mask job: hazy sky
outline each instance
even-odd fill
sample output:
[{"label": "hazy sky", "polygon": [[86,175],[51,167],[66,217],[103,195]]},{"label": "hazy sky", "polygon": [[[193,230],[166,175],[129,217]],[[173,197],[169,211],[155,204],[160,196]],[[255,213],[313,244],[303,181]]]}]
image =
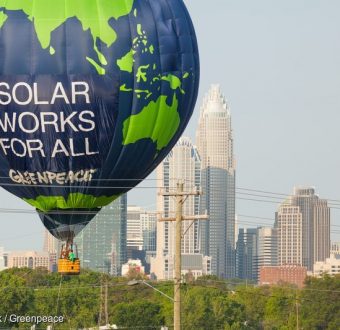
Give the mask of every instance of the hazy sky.
[{"label": "hazy sky", "polygon": [[[315,187],[320,197],[338,200],[338,210],[332,208],[332,224],[339,227],[332,227],[333,239],[340,241],[340,129],[340,23],[339,18],[340,4],[338,0],[284,0],[279,1],[267,0],[212,0],[208,1],[194,0],[185,0],[196,28],[201,58],[201,82],[200,93],[195,113],[185,134],[194,138],[202,98],[211,83],[219,83],[229,103],[232,115],[237,166],[237,187],[289,194],[295,185],[310,185]],[[0,214],[0,245],[8,249],[41,249],[43,228],[38,217],[19,214]],[[277,205],[237,199],[237,214],[273,218]],[[130,204],[149,205],[155,203],[155,194],[149,190],[135,189],[128,198]],[[30,208],[23,202],[0,189],[0,208]],[[241,225],[271,223],[267,221],[240,217]],[[247,195],[237,195],[243,198]]]}]

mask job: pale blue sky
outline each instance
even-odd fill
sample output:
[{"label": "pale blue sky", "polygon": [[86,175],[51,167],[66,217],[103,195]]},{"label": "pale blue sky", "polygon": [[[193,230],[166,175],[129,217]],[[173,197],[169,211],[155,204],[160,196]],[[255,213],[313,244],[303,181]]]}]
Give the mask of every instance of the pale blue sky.
[{"label": "pale blue sky", "polygon": [[[242,187],[291,194],[294,185],[314,185],[320,197],[340,200],[340,129],[340,23],[339,19],[340,5],[339,0],[275,0],[209,0],[185,0],[197,30],[201,57],[201,86],[197,107],[186,133],[193,138],[197,123],[200,103],[211,83],[219,83],[229,103],[232,114],[237,165],[237,186]],[[0,245],[8,249],[42,249],[42,227],[38,216],[0,213]],[[277,205],[237,200],[237,213],[262,217],[273,218]],[[137,189],[129,195],[129,204],[149,205],[155,202],[154,191]],[[29,208],[26,204],[0,189],[0,207],[15,208]],[[340,241],[340,210],[332,210],[332,215],[333,231],[338,230],[339,234],[333,234],[333,238]]]}]

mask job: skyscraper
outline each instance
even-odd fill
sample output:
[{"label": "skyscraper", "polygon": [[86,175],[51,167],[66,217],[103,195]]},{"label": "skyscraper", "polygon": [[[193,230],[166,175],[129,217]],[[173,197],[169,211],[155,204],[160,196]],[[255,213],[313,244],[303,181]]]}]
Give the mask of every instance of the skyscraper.
[{"label": "skyscraper", "polygon": [[142,211],[140,207],[136,206],[128,206],[127,209],[127,255],[128,259],[133,259],[138,258],[134,255],[134,251],[141,251],[143,246],[143,240],[140,215]]},{"label": "skyscraper", "polygon": [[327,204],[327,201],[319,198],[315,193],[315,189],[310,187],[305,188],[295,188],[294,193],[284,204],[299,208],[297,211],[301,213],[302,225],[302,266],[306,266],[309,271],[312,271],[314,263],[318,261],[325,261],[330,255],[330,209]]},{"label": "skyscraper", "polygon": [[136,206],[128,206],[127,211],[127,251],[128,259],[140,259],[145,267],[147,272],[149,272],[150,258],[156,256],[156,236],[157,212],[147,211],[140,207]]},{"label": "skyscraper", "polygon": [[283,203],[276,214],[276,219],[275,226],[277,230],[278,246],[278,265],[302,265],[303,257],[302,241],[303,235],[303,225],[302,214],[299,207]]},{"label": "skyscraper", "polygon": [[142,211],[140,215],[141,223],[141,228],[143,240],[143,250],[145,250],[147,255],[152,256],[156,254],[157,238],[156,228],[157,226],[157,213],[143,210]]},{"label": "skyscraper", "polygon": [[[167,190],[173,190],[178,180],[182,180],[186,191],[192,190],[200,185],[200,158],[196,149],[192,144],[189,138],[182,137],[161,164],[157,167],[157,183],[160,191],[163,187]],[[174,270],[175,234],[175,222],[159,222],[157,225],[157,253],[155,258],[151,259],[151,271],[156,275],[158,279],[172,279]],[[182,246],[182,272],[192,271],[196,275],[207,273],[203,264],[209,264],[209,260],[206,260],[200,253],[199,226],[199,222],[183,221],[182,226],[183,233]],[[157,195],[157,209],[163,213],[165,217],[173,217],[176,209],[175,199],[173,197]],[[199,215],[200,196],[189,196],[183,206],[183,215]]]},{"label": "skyscraper", "polygon": [[241,279],[253,280],[257,280],[256,261],[255,257],[257,250],[257,228],[250,228],[246,229],[240,228],[239,230],[238,239],[236,247],[236,261],[237,277]]},{"label": "skyscraper", "polygon": [[277,266],[277,230],[270,227],[259,227],[257,228],[239,229],[239,232],[237,244],[236,254],[237,278],[246,279],[257,281],[259,280],[260,271],[261,267],[270,266]]},{"label": "skyscraper", "polygon": [[92,269],[96,271],[109,272],[114,275],[121,275],[121,267],[127,260],[126,242],[127,200],[126,193],[112,203],[102,209],[99,213],[76,238],[75,241],[78,247],[78,252],[82,267]]},{"label": "skyscraper", "polygon": [[269,227],[258,227],[257,230],[257,249],[255,259],[257,277],[257,281],[259,279],[260,271],[261,267],[270,266],[277,266],[277,255],[278,257],[277,248],[277,230],[273,228]]},{"label": "skyscraper", "polygon": [[58,246],[59,244],[57,239],[46,229],[44,231],[44,242],[43,251],[50,253],[55,253],[55,255],[58,251]]},{"label": "skyscraper", "polygon": [[201,158],[201,167],[202,185],[203,193],[201,207],[202,212],[207,210],[209,217],[209,221],[202,225],[202,250],[203,254],[211,256],[212,260],[212,273],[223,278],[231,278],[235,276],[235,194],[235,165],[233,147],[233,137],[231,125],[231,118],[230,111],[218,85],[212,85],[208,93],[204,99],[200,114],[199,123],[197,131],[197,143],[199,154]]},{"label": "skyscraper", "polygon": [[45,228],[44,235],[44,242],[43,251],[48,253],[49,257],[49,270],[53,272],[57,271],[57,261],[59,256],[58,255],[61,243],[58,239],[57,239],[46,229]]}]

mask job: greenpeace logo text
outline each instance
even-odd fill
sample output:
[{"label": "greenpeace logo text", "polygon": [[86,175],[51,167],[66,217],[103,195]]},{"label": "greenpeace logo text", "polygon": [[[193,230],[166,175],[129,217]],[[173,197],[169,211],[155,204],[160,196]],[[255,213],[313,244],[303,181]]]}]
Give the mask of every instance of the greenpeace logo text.
[{"label": "greenpeace logo text", "polygon": [[31,315],[22,316],[24,315],[9,314],[11,315],[7,315],[4,317],[0,316],[0,323],[29,323],[33,324],[48,323],[63,323],[64,321],[64,317],[62,316],[45,316],[39,315],[35,316]]},{"label": "greenpeace logo text", "polygon": [[47,171],[41,172],[22,172],[15,170],[11,169],[9,172],[9,176],[12,181],[16,183],[30,185],[53,184],[57,184],[62,185],[70,183],[70,184],[82,182],[90,182],[92,179],[94,173],[96,173],[97,169],[90,169],[84,170],[63,172],[57,173]]}]

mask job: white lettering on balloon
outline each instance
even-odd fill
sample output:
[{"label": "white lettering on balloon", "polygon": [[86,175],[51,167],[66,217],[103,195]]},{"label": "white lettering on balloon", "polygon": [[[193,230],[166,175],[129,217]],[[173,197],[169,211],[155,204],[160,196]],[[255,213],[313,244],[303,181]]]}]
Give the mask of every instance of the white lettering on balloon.
[{"label": "white lettering on balloon", "polygon": [[24,172],[11,169],[9,172],[9,176],[12,181],[19,184],[30,185],[53,184],[63,185],[67,184],[71,184],[79,182],[89,182],[92,180],[93,174],[97,172],[97,169],[88,169],[84,170],[63,172],[57,173],[48,171],[40,172],[30,172],[26,171]]},{"label": "white lettering on balloon", "polygon": [[[22,138],[23,134],[9,139],[10,134],[5,138],[0,138],[0,155],[22,158],[28,157],[29,158],[40,157],[44,158],[93,156],[99,153],[96,147],[96,139],[92,139],[84,134],[96,130],[95,113],[89,109],[67,112],[64,110],[58,112],[44,111],[41,108],[40,111],[32,112],[27,111],[27,105],[31,104],[36,105],[53,105],[57,102],[66,104],[61,109],[70,109],[70,105],[79,103],[84,104],[90,104],[90,89],[88,83],[81,81],[71,82],[69,91],[67,91],[61,82],[56,82],[53,90],[50,96],[46,96],[46,91],[42,94],[42,87],[35,83],[31,86],[25,82],[18,82],[11,86],[6,82],[0,82],[0,105],[4,106],[14,104],[23,107],[24,111],[19,113],[10,111],[1,113],[0,107],[0,132],[7,133],[14,133],[21,132],[28,134],[27,139]],[[39,182],[52,181],[48,178],[62,182],[64,181],[64,175],[59,175],[49,174],[44,181],[45,176],[37,173],[37,178],[30,180]],[[27,175],[15,174],[11,172],[13,181],[17,182],[20,179],[24,183],[29,180]],[[55,141],[50,141],[51,133],[66,133],[67,138],[60,139],[60,135],[56,135]],[[45,134],[49,134],[49,139],[44,140],[41,136]],[[77,137],[75,133],[82,132],[81,137]],[[44,145],[44,141],[48,141],[48,146]],[[34,138],[34,134],[36,134],[38,138]],[[78,177],[74,173],[72,176]]]}]

